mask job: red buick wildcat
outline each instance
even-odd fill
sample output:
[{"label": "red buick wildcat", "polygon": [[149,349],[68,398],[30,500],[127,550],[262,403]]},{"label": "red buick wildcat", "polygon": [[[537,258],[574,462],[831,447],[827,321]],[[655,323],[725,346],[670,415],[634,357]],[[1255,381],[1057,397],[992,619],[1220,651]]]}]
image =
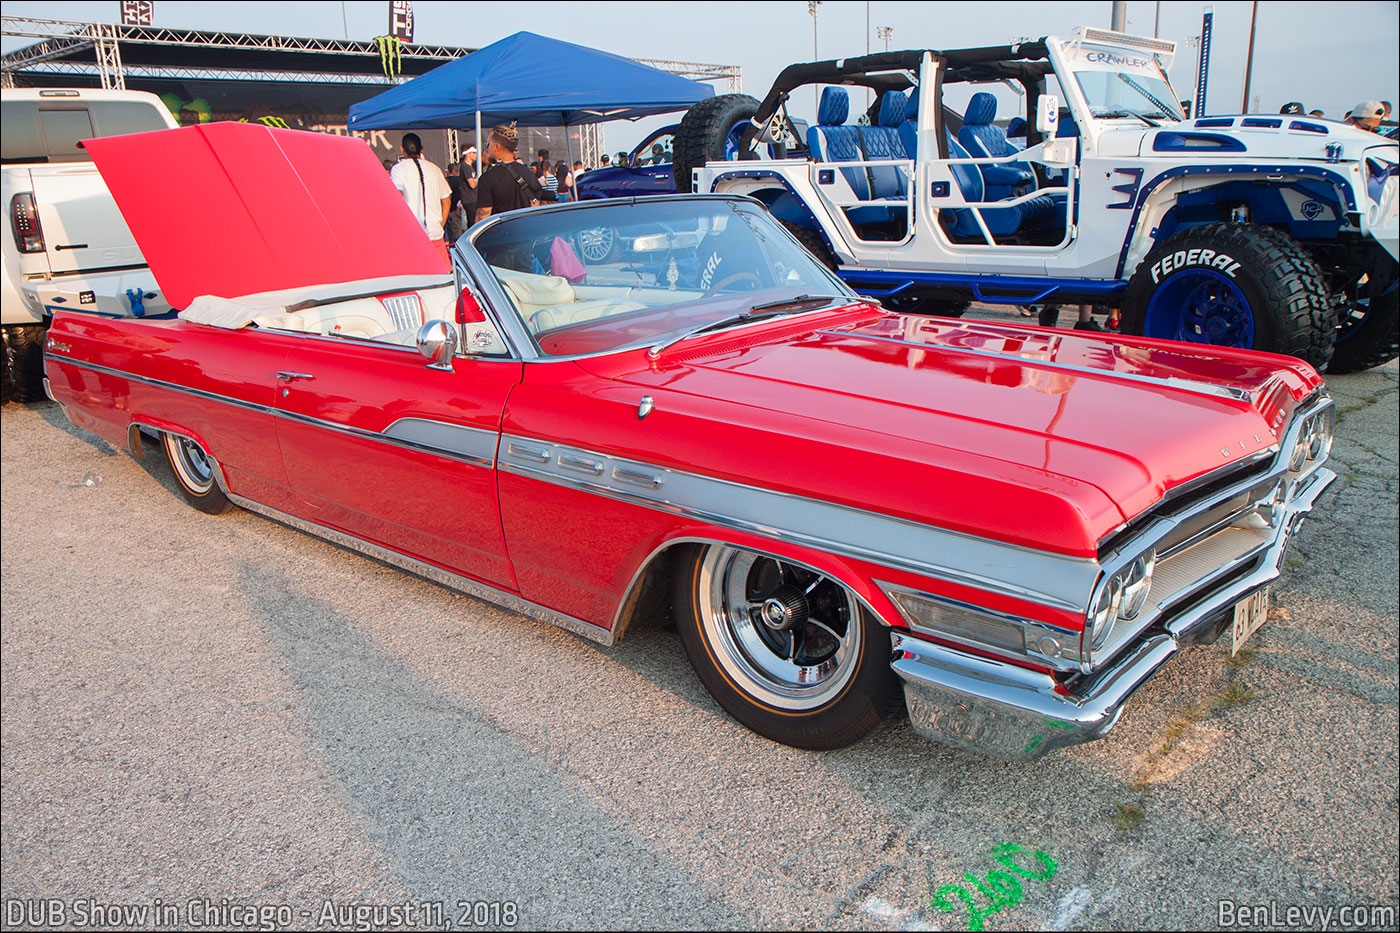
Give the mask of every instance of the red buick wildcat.
[{"label": "red buick wildcat", "polygon": [[[161,441],[187,500],[208,513],[241,506],[608,645],[641,613],[671,612],[698,677],[724,710],[763,736],[806,748],[852,743],[903,706],[920,734],[959,747],[1022,760],[1107,734],[1133,691],[1180,649],[1227,635],[1236,650],[1261,622],[1289,540],[1326,485],[1334,408],[1313,368],[1291,357],[888,312],[851,292],[756,203],[745,198],[693,196],[567,204],[488,217],[456,243],[448,272],[361,141],[245,125],[216,124],[87,143],[177,317],[115,320],[59,310],[47,344],[48,389],[72,421],[140,455],[142,433]],[[189,197],[152,199],[152,190],[190,192]]]}]

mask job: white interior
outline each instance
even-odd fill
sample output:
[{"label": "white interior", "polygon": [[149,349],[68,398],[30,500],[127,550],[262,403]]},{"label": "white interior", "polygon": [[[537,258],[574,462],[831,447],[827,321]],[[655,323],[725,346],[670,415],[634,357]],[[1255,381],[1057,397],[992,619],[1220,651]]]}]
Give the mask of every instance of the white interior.
[{"label": "white interior", "polygon": [[564,277],[519,272],[492,265],[492,270],[515,305],[519,314],[533,333],[539,333],[563,326],[644,309],[681,303],[701,297],[702,293],[695,290],[679,290],[631,285],[571,285]]},{"label": "white interior", "polygon": [[[408,346],[415,346],[416,332],[421,323],[434,320],[454,321],[457,292],[452,279],[439,276],[404,276],[266,292],[231,299],[214,296],[199,296],[178,316],[184,321],[234,329],[251,325],[260,328],[356,338]],[[480,322],[462,326],[461,345],[464,352],[487,354],[506,353],[506,345],[490,323]],[[415,327],[399,328],[381,302],[379,297],[412,292],[418,296],[422,306],[422,318]],[[297,307],[308,301],[324,302],[308,307]]]}]

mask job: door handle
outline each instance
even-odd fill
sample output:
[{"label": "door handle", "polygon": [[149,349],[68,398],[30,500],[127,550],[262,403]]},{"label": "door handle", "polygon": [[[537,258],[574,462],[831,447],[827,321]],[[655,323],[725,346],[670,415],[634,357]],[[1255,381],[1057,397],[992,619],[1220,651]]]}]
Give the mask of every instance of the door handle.
[{"label": "door handle", "polygon": [[276,378],[285,383],[290,383],[299,379],[312,380],[315,378],[313,374],[283,371],[276,372]]}]

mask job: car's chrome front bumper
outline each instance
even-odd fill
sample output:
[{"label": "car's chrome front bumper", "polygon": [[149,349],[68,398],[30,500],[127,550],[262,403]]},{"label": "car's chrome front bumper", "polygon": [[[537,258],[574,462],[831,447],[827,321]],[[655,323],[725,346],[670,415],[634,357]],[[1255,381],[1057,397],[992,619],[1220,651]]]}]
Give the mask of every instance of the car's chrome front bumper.
[{"label": "car's chrome front bumper", "polygon": [[1131,694],[1176,652],[1196,642],[1213,642],[1229,619],[1228,613],[1236,603],[1277,579],[1288,543],[1319,496],[1336,477],[1330,470],[1318,469],[1306,487],[1290,501],[1273,542],[1254,561],[1247,572],[1193,604],[1142,637],[1111,664],[1067,688],[1047,674],[937,645],[904,631],[893,632],[893,668],[903,680],[908,711],[914,729],[928,739],[969,750],[1014,760],[1035,760],[1053,749],[1099,739],[1112,728]]}]

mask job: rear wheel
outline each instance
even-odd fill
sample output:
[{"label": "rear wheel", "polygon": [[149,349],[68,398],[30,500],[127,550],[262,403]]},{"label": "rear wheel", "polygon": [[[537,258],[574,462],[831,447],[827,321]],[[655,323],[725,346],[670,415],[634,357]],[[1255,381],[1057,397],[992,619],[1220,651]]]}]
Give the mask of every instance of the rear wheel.
[{"label": "rear wheel", "polygon": [[44,368],[43,353],[46,329],[42,324],[13,325],[6,328],[6,355],[10,377],[13,382],[15,397],[24,402],[43,401],[46,397],[43,388]]},{"label": "rear wheel", "polygon": [[1377,297],[1358,300],[1345,308],[1337,334],[1334,354],[1327,368],[1328,373],[1350,373],[1369,369],[1395,359],[1400,350],[1400,329],[1397,325],[1400,317],[1400,294],[1392,283],[1388,292]]},{"label": "rear wheel", "polygon": [[702,683],[719,704],[744,725],[769,739],[802,748],[827,749],[849,745],[875,728],[883,717],[898,711],[901,695],[891,667],[888,632],[863,609],[853,592],[838,581],[808,567],[755,551],[723,545],[694,547],[681,562],[674,582],[679,632],[686,651]]},{"label": "rear wheel", "polygon": [[756,114],[759,102],[751,96],[743,94],[727,94],[706,99],[694,105],[685,113],[676,132],[673,145],[673,174],[677,192],[690,193],[692,186],[692,171],[711,161],[722,161],[737,155],[738,138],[745,124]]},{"label": "rear wheel", "polygon": [[1129,282],[1122,320],[1123,333],[1202,344],[1260,350],[1296,356],[1322,370],[1332,357],[1335,332],[1326,278],[1310,254],[1287,234],[1261,225],[1216,223],[1189,229],[1166,240],[1147,255]]},{"label": "rear wheel", "polygon": [[821,263],[834,272],[837,268],[838,262],[836,257],[820,233],[814,229],[783,221],[784,228],[796,239]]},{"label": "rear wheel", "polygon": [[186,501],[195,508],[209,514],[220,514],[230,511],[234,506],[219,487],[214,472],[219,469],[217,464],[193,439],[165,432],[162,437],[167,457]]},{"label": "rear wheel", "polygon": [[911,287],[895,295],[889,296],[881,299],[881,304],[886,308],[897,313],[959,317],[963,315],[970,305],[969,301],[936,297],[927,290]]}]

